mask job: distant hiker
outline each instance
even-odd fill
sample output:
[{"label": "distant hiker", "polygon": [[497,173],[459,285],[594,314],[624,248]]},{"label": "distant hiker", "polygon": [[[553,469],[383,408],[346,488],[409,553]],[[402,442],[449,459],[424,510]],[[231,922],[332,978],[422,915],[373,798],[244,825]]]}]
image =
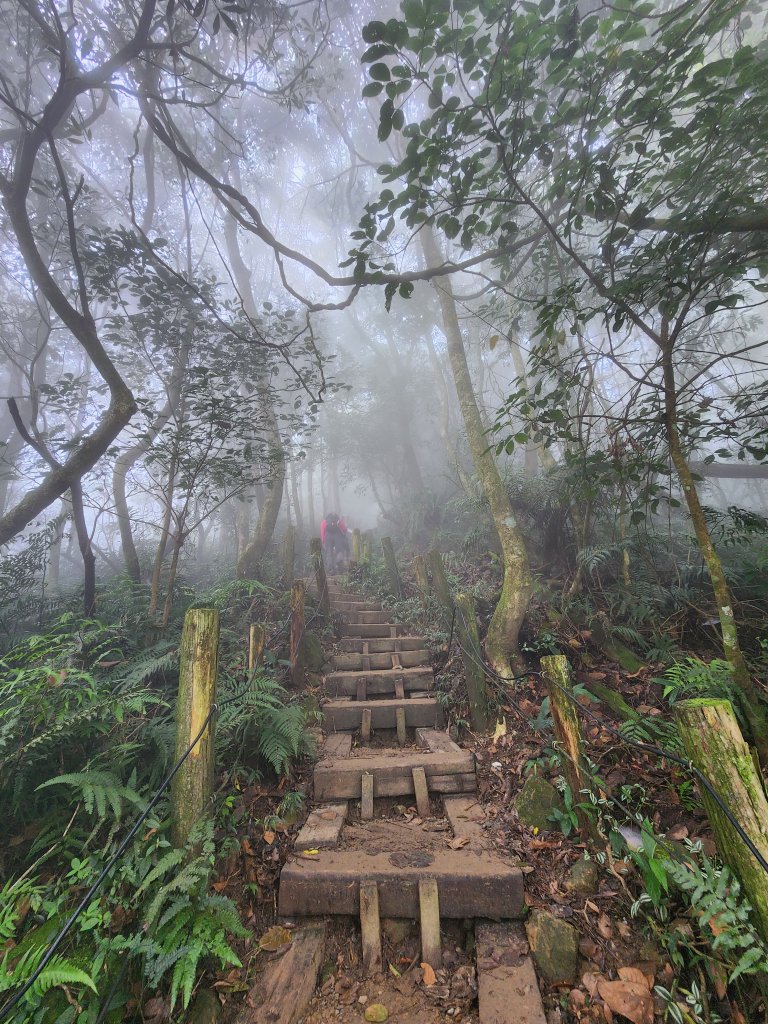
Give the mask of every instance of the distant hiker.
[{"label": "distant hiker", "polygon": [[349,554],[349,534],[344,520],[334,513],[328,513],[321,522],[320,533],[322,547],[327,569],[330,574],[334,574],[341,569]]}]

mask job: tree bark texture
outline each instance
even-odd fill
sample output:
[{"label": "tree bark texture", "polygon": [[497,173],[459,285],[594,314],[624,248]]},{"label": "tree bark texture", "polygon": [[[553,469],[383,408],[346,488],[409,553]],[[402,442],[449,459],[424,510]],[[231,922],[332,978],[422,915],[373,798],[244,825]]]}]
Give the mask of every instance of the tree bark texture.
[{"label": "tree bark texture", "polygon": [[475,603],[471,595],[464,593],[455,596],[457,634],[462,648],[462,658],[469,701],[470,724],[475,732],[486,732],[489,726],[490,715],[485,671],[477,623]]}]

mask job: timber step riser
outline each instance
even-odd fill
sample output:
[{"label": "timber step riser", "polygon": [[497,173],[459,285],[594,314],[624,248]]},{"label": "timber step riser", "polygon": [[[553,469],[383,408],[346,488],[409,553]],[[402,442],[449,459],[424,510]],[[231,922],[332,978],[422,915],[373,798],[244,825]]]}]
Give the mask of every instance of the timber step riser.
[{"label": "timber step riser", "polygon": [[327,687],[344,686],[352,685],[355,694],[359,682],[365,682],[369,688],[373,686],[387,686],[394,688],[398,680],[402,680],[405,689],[429,689],[435,680],[431,669],[418,667],[394,669],[385,669],[374,671],[355,671],[331,672],[325,678]]},{"label": "timber step riser", "polygon": [[403,635],[395,638],[373,638],[366,641],[361,638],[347,637],[339,641],[340,649],[345,653],[364,654],[363,645],[367,642],[369,654],[398,653],[424,649],[424,639],[420,637]]},{"label": "timber step riser", "polygon": [[[429,665],[429,652],[425,650],[415,650],[412,651],[389,652],[365,655],[361,654],[349,654],[335,655],[332,660],[334,667],[337,671],[390,670],[398,668],[411,668]],[[366,658],[370,662],[367,666],[363,663]]]},{"label": "timber step riser", "polygon": [[381,700],[337,701],[324,704],[321,709],[324,717],[324,728],[336,731],[358,730],[362,727],[364,712],[370,712],[370,726],[374,729],[397,729],[397,711],[403,708],[405,728],[440,728],[443,721],[442,709],[435,699],[429,698],[407,698],[402,700]]},{"label": "timber step riser", "polygon": [[376,623],[361,623],[357,624],[349,623],[345,623],[342,628],[343,635],[347,637],[368,638],[396,638],[404,634],[405,627],[400,624]]}]

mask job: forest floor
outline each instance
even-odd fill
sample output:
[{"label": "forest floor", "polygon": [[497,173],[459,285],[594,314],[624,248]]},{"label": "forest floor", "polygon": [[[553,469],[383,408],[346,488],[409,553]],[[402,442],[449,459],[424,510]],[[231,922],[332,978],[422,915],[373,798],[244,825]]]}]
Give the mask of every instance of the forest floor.
[{"label": "forest floor", "polygon": [[[573,884],[572,867],[584,857],[585,845],[569,820],[567,806],[559,825],[530,829],[518,817],[515,800],[532,770],[555,783],[561,772],[546,728],[543,685],[533,677],[517,682],[507,701],[501,696],[498,707],[499,724],[493,736],[478,736],[462,730],[461,743],[477,757],[479,799],[485,810],[489,846],[519,859],[524,872],[528,910],[544,910],[574,928],[579,957],[563,978],[547,980],[539,971],[539,981],[549,1024],[568,1019],[611,1023],[615,1012],[637,1024],[648,1024],[664,1015],[665,1005],[653,991],[655,984],[674,989],[675,971],[653,938],[646,915],[633,916],[631,908],[643,890],[643,881],[633,861],[606,859],[588,880]],[[302,1024],[363,1021],[366,1006],[383,1002],[391,1020],[406,1024],[434,1024],[439,1021],[477,1021],[472,923],[450,922],[445,931],[445,966],[436,979],[426,979],[418,963],[418,929],[406,927],[383,937],[388,974],[366,979],[362,967],[357,923],[341,918],[333,922],[316,992]],[[244,966],[213,981],[225,1008],[224,1021],[233,1022],[243,1005],[241,993],[249,989],[269,958],[281,955],[260,948],[259,939],[275,922],[280,868],[311,805],[308,799],[298,820],[265,830],[264,823],[288,788],[311,794],[311,765],[306,765],[281,788],[250,786],[238,793],[233,811],[241,845],[220,868],[214,888],[240,901],[244,921],[254,934],[239,947]],[[615,735],[620,720],[603,704],[583,692],[578,699],[587,710],[583,734],[588,758],[594,763],[606,797],[619,800],[626,814],[613,809],[625,839],[642,843],[641,833],[629,823],[637,812],[657,832],[663,832],[684,854],[683,839],[700,840],[705,853],[714,851],[706,819],[686,775],[669,762],[659,762],[630,747]],[[600,682],[618,693],[645,719],[670,714],[657,679],[664,667],[652,665],[631,674],[590,647],[589,637],[574,632],[569,651],[576,683]],[[416,809],[393,801],[378,810],[374,823],[358,823],[361,849],[381,830],[391,848],[401,830],[407,831],[412,848]],[[447,842],[439,807],[434,808],[435,818],[426,823],[415,821],[426,849]],[[444,646],[433,653],[440,680],[458,681],[461,663]],[[667,927],[679,928],[681,942],[693,941],[690,922],[683,918]],[[345,842],[355,849],[354,827],[347,831]],[[723,1017],[732,1016],[727,1002],[718,1008]]]}]

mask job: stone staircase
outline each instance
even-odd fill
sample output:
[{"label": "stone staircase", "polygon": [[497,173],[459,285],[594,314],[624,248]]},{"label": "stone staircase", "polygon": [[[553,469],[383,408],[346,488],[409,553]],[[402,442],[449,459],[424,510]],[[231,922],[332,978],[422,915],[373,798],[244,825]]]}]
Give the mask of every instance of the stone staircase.
[{"label": "stone staircase", "polygon": [[[314,771],[314,806],[281,873],[278,910],[283,919],[307,919],[308,935],[323,935],[317,921],[327,915],[353,915],[360,919],[364,966],[371,975],[384,969],[380,925],[384,918],[411,918],[421,921],[421,959],[437,970],[442,964],[440,918],[474,919],[480,1024],[499,1024],[513,1019],[520,1024],[545,1024],[540,998],[522,927],[517,922],[525,913],[523,878],[520,867],[492,848],[483,825],[485,814],[477,799],[475,755],[457,746],[443,730],[443,711],[433,692],[434,679],[423,638],[409,634],[403,626],[393,623],[379,605],[343,590],[339,579],[328,580],[333,610],[343,615],[343,638],[325,682],[327,698],[322,705],[326,738]],[[345,839],[353,821],[372,822],[392,798],[417,805],[413,849],[399,841],[388,850],[377,832],[377,848],[363,851]],[[418,841],[418,827],[437,817],[447,818],[452,832],[441,847]]]}]

